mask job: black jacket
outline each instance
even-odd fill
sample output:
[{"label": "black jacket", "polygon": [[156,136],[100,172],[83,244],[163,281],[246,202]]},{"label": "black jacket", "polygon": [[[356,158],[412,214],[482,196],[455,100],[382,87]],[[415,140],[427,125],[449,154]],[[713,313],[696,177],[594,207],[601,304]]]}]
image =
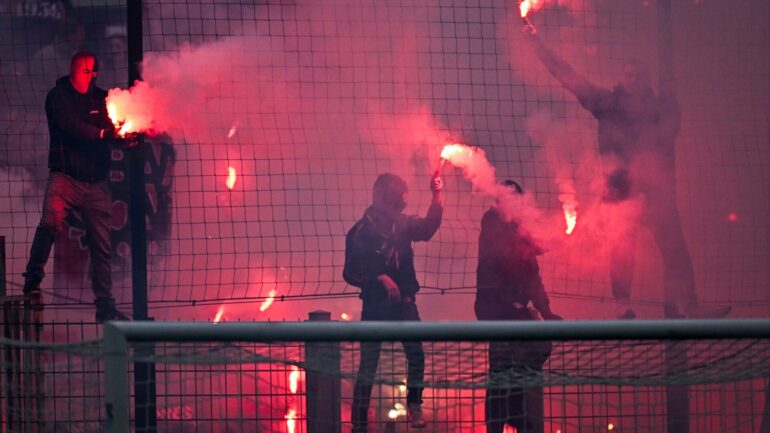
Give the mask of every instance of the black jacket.
[{"label": "black jacket", "polygon": [[490,306],[508,308],[515,302],[525,306],[531,301],[540,312],[550,311],[549,300],[540,276],[537,256],[543,252],[522,229],[516,221],[506,222],[495,208],[491,208],[483,215],[479,243],[477,274],[477,292],[476,303]]},{"label": "black jacket", "polygon": [[55,87],[48,92],[45,103],[50,139],[49,160],[48,164],[51,172],[62,172],[79,181],[91,183],[99,182],[107,179],[110,167],[110,141],[100,139],[100,130],[111,125],[106,108],[106,91],[91,84],[86,94],[79,94],[71,84],[68,76],[57,80]]},{"label": "black jacket", "polygon": [[384,293],[384,288],[377,278],[380,274],[385,274],[392,278],[400,289],[402,296],[413,296],[420,288],[414,267],[412,241],[428,241],[439,228],[442,220],[443,209],[440,205],[432,204],[424,218],[400,214],[395,217],[374,206],[369,207],[363,216],[349,231],[346,239],[345,262],[343,276],[346,282],[362,289],[361,297],[366,300],[369,295],[378,297]]}]

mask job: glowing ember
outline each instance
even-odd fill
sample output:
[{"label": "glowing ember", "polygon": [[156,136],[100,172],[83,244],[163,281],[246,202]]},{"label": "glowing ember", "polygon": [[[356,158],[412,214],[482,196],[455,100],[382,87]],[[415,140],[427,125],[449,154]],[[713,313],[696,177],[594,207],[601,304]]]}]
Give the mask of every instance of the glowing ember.
[{"label": "glowing ember", "polygon": [[287,433],[295,433],[296,425],[296,417],[297,419],[296,411],[293,409],[289,409],[286,414],[285,417],[286,421]]},{"label": "glowing ember", "polygon": [[300,378],[300,372],[298,366],[291,366],[292,371],[289,375],[289,386],[291,394],[296,394],[298,389],[298,385]]},{"label": "glowing ember", "polygon": [[607,427],[607,430],[611,431],[615,429],[615,425],[613,423],[609,423]]},{"label": "glowing ember", "polygon": [[396,419],[400,416],[404,416],[407,414],[406,409],[404,405],[400,403],[395,403],[394,407],[388,412],[388,418],[392,420]]},{"label": "glowing ember", "polygon": [[345,321],[349,321],[351,319],[349,315],[348,314],[343,312],[340,316],[341,320]]},{"label": "glowing ember", "polygon": [[237,120],[236,122],[234,122],[229,131],[227,137],[229,139],[233,137],[237,131],[238,124]]},{"label": "glowing ember", "polygon": [[224,305],[221,305],[218,310],[213,320],[213,323],[219,323],[221,320],[222,319],[225,307]]},{"label": "glowing ember", "polygon": [[228,189],[232,190],[235,185],[237,177],[235,168],[231,167],[228,167],[228,176],[226,181],[226,185]]},{"label": "glowing ember", "polygon": [[262,302],[260,306],[259,311],[262,312],[266,311],[272,304],[274,300],[276,294],[276,290],[272,289],[269,293],[267,298]]}]

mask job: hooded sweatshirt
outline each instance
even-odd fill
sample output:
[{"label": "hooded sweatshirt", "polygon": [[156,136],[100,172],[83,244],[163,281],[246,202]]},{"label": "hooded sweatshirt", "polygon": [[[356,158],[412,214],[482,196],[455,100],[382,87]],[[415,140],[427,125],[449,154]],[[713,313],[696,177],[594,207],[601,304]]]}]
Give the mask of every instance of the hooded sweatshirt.
[{"label": "hooded sweatshirt", "polygon": [[111,125],[106,108],[106,91],[92,84],[85,94],[78,93],[70,82],[69,77],[65,76],[57,80],[55,87],[48,92],[45,104],[50,140],[49,159],[48,164],[51,172],[62,172],[81,182],[96,183],[107,179],[110,167],[110,142],[99,138],[101,130]]}]

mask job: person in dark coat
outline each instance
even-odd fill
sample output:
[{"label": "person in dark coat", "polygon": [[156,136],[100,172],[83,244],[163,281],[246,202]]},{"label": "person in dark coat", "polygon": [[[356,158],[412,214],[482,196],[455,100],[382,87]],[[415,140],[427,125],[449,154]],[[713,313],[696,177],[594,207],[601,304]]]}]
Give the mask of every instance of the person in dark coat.
[{"label": "person in dark coat", "polygon": [[[377,178],[373,188],[373,203],[365,212],[363,216],[349,231],[346,238],[345,261],[343,276],[346,282],[361,289],[360,297],[363,302],[361,320],[420,320],[416,300],[420,286],[417,280],[414,264],[412,242],[430,240],[441,224],[443,211],[441,191],[444,185],[440,177],[434,176],[431,182],[433,199],[425,217],[403,215],[407,202],[408,186],[399,176],[385,172]],[[368,431],[368,411],[374,379],[379,361],[381,344],[377,342],[361,342],[361,360],[355,383],[351,418],[353,425],[353,433],[364,433]],[[403,342],[408,365],[407,393],[407,410],[411,425],[416,428],[424,428],[425,423],[421,406],[422,402],[424,363],[424,354],[421,342]]]},{"label": "person in dark coat", "polygon": [[633,319],[636,315],[630,305],[632,283],[635,261],[636,232],[640,224],[650,229],[662,256],[664,271],[664,291],[666,316],[673,318],[719,318],[728,314],[731,307],[711,307],[700,305],[697,299],[692,261],[684,236],[675,194],[675,143],[680,127],[681,114],[675,91],[675,81],[670,68],[662,68],[659,95],[655,95],[650,85],[650,74],[646,65],[638,60],[629,60],[623,65],[618,84],[612,90],[603,88],[587,80],[543,44],[533,25],[527,23],[521,30],[534,47],[539,58],[551,74],[568,90],[575,95],[581,105],[598,120],[598,149],[606,169],[604,202],[609,213],[631,199],[641,199],[643,205],[637,221],[631,221],[628,229],[612,235],[610,270],[612,291],[618,305],[617,317],[623,319]]},{"label": "person in dark coat", "polygon": [[48,92],[45,104],[50,140],[48,164],[50,171],[45,193],[41,219],[35,233],[26,270],[23,291],[31,307],[39,312],[44,308],[40,285],[45,275],[44,269],[54,242],[56,233],[63,229],[65,219],[72,210],[80,210],[87,232],[86,237],[91,257],[92,288],[95,298],[97,321],[124,320],[128,318],[116,309],[112,291],[112,283],[110,261],[110,217],[111,203],[108,179],[110,164],[111,143],[118,138],[106,110],[106,91],[96,86],[93,81],[96,77],[98,69],[96,57],[88,51],[79,51],[72,57],[69,75],[58,79],[54,88]]},{"label": "person in dark coat", "polygon": [[[544,320],[561,320],[561,317],[551,311],[549,299],[541,279],[537,257],[543,253],[541,249],[515,219],[507,221],[498,207],[499,201],[485,212],[482,218],[479,241],[477,275],[477,289],[474,310],[478,320],[537,320],[529,306],[530,302]],[[529,389],[509,382],[540,372],[552,349],[551,342],[503,342],[489,342],[489,383],[487,388],[485,404],[485,419],[488,433],[502,433],[506,424],[516,428],[518,432],[532,431],[538,421],[542,428],[542,419],[536,419],[536,407],[542,408],[542,394],[538,394],[539,387]],[[510,193],[523,193],[520,184],[508,179],[503,184],[511,189]]]}]

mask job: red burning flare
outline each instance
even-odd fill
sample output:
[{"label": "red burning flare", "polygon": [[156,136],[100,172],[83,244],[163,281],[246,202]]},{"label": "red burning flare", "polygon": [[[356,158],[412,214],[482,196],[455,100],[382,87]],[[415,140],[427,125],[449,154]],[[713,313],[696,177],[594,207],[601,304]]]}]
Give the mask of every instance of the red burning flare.
[{"label": "red burning flare", "polygon": [[541,4],[540,0],[522,0],[519,5],[520,14],[522,18],[526,19],[530,11],[539,8]]},{"label": "red burning flare", "polygon": [[138,132],[134,129],[132,120],[126,118],[126,114],[120,108],[118,104],[114,102],[108,102],[107,107],[108,115],[117,131],[117,134],[124,138],[127,133]]}]

